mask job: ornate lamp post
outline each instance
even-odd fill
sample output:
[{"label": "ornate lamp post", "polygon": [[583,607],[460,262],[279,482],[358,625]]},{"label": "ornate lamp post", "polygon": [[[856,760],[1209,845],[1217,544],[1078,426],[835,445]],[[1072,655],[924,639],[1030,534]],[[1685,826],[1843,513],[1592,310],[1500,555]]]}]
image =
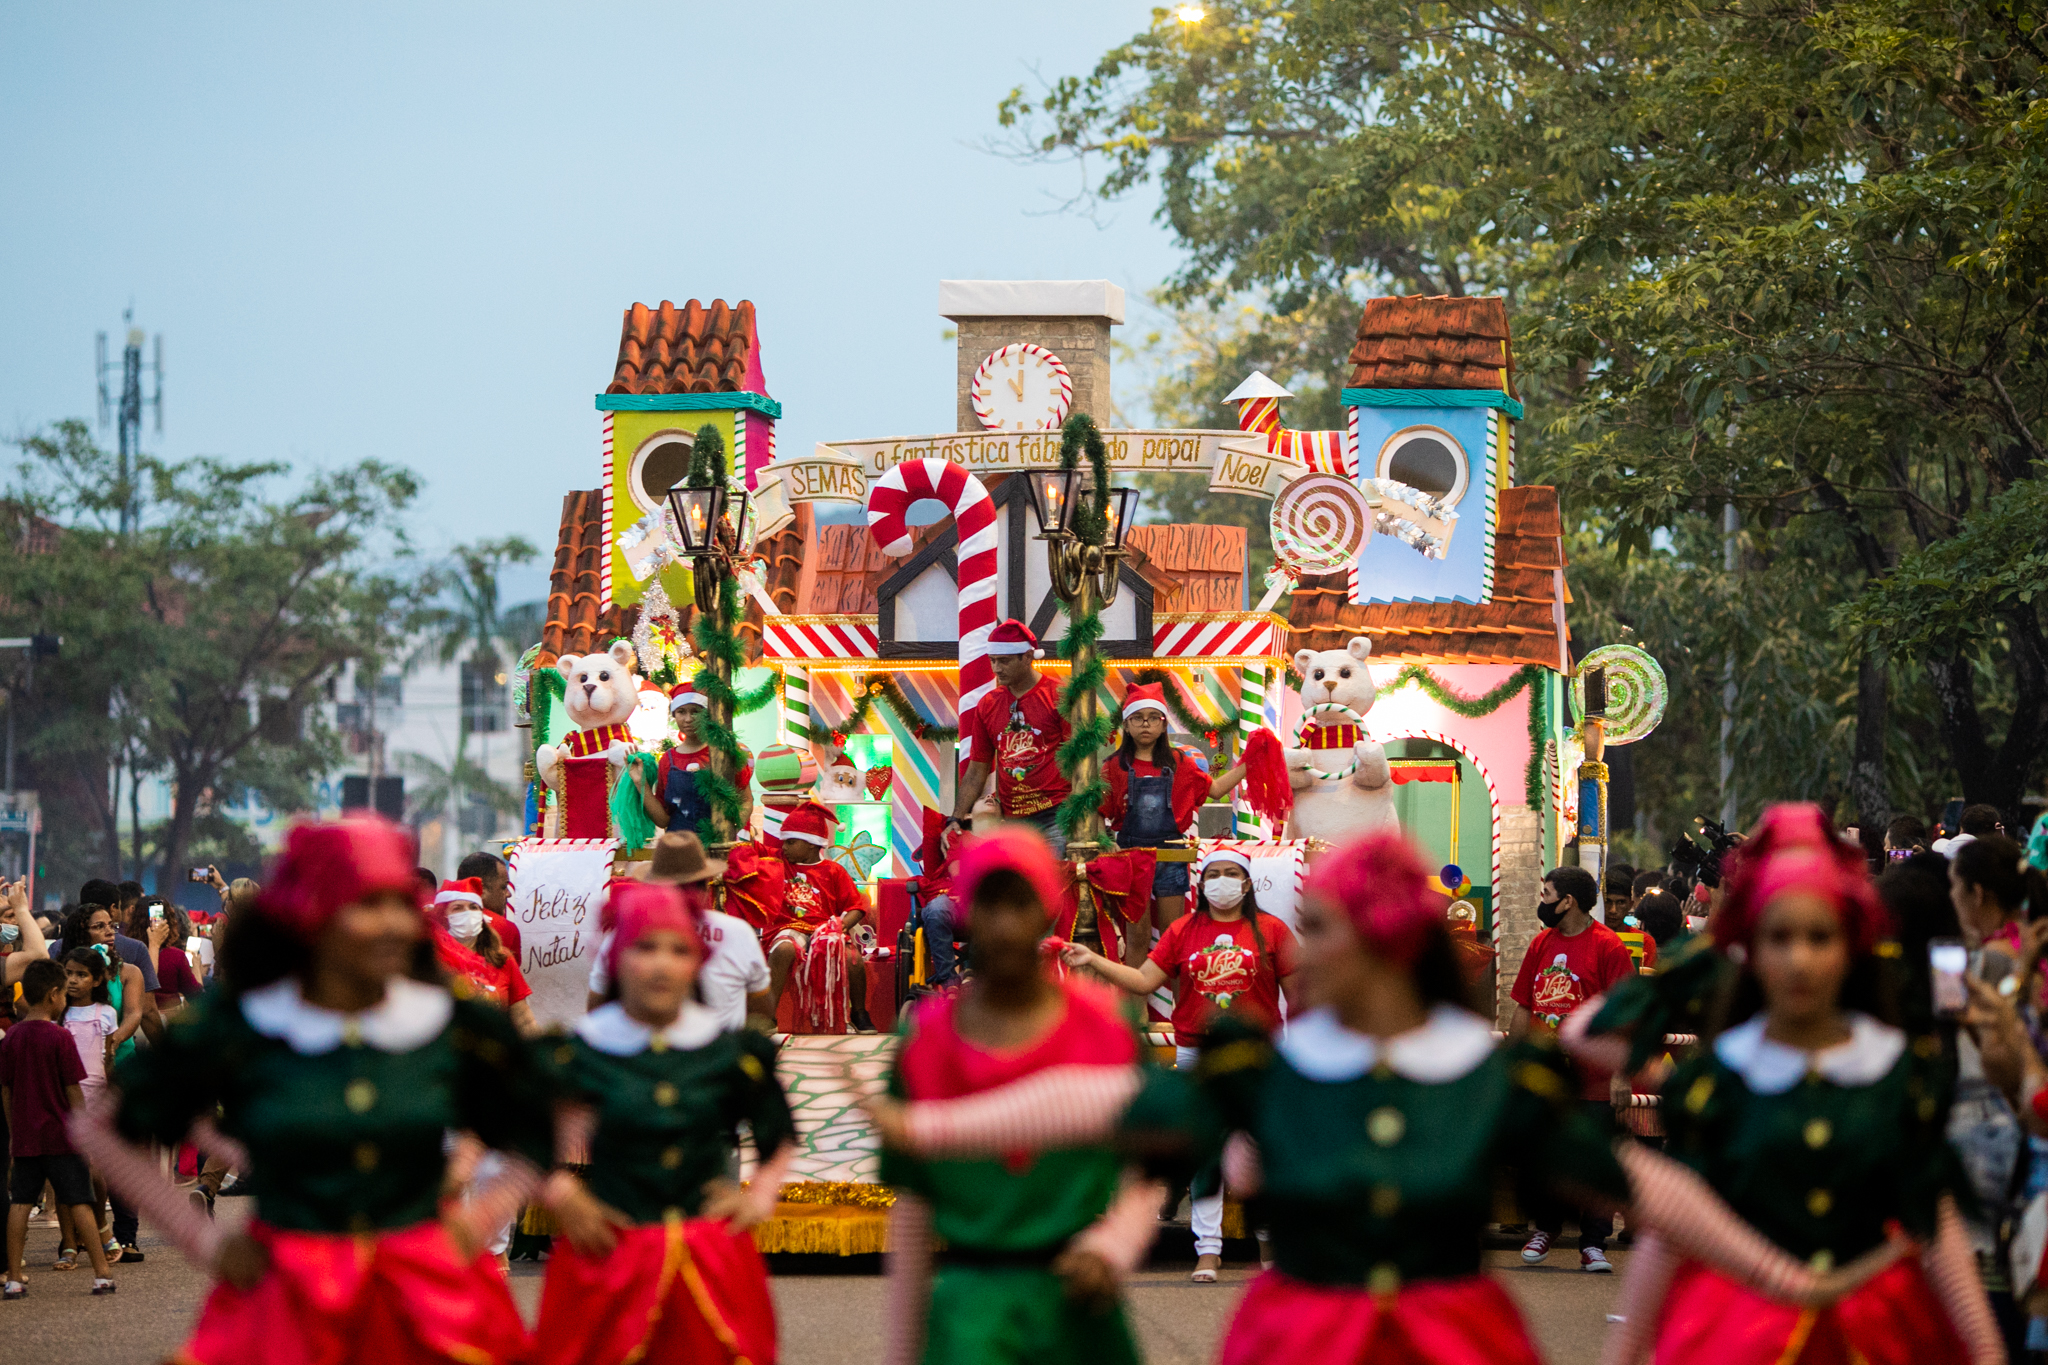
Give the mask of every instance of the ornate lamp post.
[{"label": "ornate lamp post", "polygon": [[[691,561],[694,595],[713,642],[729,640],[737,613],[735,566],[747,520],[749,494],[729,488],[721,436],[708,425],[698,431],[691,473],[684,482],[671,487],[666,498],[683,556]],[[737,775],[728,744],[734,716],[732,680],[735,649],[702,646],[709,642],[700,640],[698,652],[710,685],[703,688],[707,701],[706,737],[709,741],[709,772],[729,787]],[[728,849],[734,841],[734,824],[720,801],[711,801],[712,849]]]}]

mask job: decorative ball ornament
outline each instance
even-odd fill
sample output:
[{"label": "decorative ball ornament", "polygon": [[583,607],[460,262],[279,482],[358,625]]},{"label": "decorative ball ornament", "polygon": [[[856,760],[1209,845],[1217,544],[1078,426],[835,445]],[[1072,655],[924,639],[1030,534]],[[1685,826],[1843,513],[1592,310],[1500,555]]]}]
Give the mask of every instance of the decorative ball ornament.
[{"label": "decorative ball ornament", "polygon": [[1072,403],[1073,387],[1070,373],[1062,361],[1045,347],[1022,342],[1008,344],[985,357],[974,373],[970,387],[970,405],[984,429],[1008,431],[1057,430],[1066,419]]},{"label": "decorative ball ornament", "polygon": [[1616,643],[1593,650],[1580,662],[1573,678],[1572,693],[1574,716],[1583,718],[1585,707],[1584,676],[1590,668],[1605,667],[1607,681],[1606,742],[1613,745],[1631,744],[1652,733],[1665,714],[1668,702],[1668,686],[1665,673],[1652,655],[1637,646]]},{"label": "decorative ball ornament", "polygon": [[1362,491],[1353,480],[1333,475],[1311,474],[1288,483],[1274,499],[1269,517],[1273,548],[1281,561],[1302,573],[1330,573],[1353,564],[1371,528],[1371,514]]},{"label": "decorative ball ornament", "polygon": [[[1294,732],[1293,745],[1300,747],[1303,733],[1317,714],[1328,712],[1341,713],[1350,723],[1362,726],[1364,718],[1343,703],[1323,702],[1306,706]],[[1310,765],[1306,770],[1317,780],[1335,780],[1347,778],[1358,769],[1355,745],[1350,752],[1352,756],[1348,764],[1337,771],[1325,771]]]}]

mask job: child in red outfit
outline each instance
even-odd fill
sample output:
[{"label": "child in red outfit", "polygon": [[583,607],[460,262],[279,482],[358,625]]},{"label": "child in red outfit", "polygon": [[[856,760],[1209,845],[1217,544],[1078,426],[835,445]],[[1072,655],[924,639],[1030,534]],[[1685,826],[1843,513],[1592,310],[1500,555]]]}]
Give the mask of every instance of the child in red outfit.
[{"label": "child in red outfit", "polygon": [[865,1010],[848,1005],[865,997],[865,970],[859,951],[846,935],[867,916],[867,898],[842,865],[822,857],[837,818],[823,805],[806,801],[783,820],[780,855],[788,874],[782,902],[766,906],[768,918],[762,929],[771,971],[770,1010],[772,1016],[794,971],[807,1024],[819,1032],[842,1032]]}]

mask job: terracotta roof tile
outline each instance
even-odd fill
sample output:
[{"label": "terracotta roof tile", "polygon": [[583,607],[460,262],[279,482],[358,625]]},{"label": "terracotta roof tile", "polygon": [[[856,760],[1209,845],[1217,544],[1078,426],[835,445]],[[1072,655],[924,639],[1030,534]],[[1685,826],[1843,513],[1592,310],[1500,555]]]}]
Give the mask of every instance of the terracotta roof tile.
[{"label": "terracotta roof tile", "polygon": [[1368,300],[1348,360],[1354,366],[1349,386],[1372,388],[1458,388],[1503,389],[1513,395],[1513,364],[1505,302],[1498,297],[1405,296]]},{"label": "terracotta roof tile", "polygon": [[1361,605],[1349,602],[1345,574],[1305,577],[1292,595],[1290,614],[1297,649],[1339,649],[1355,634],[1372,638],[1374,659],[1445,663],[1530,663],[1559,668],[1565,643],[1560,631],[1561,529],[1556,492],[1547,486],[1506,489],[1500,496],[1494,599],[1484,604],[1429,602]]},{"label": "terracotta roof tile", "polygon": [[679,309],[665,299],[655,310],[637,302],[626,310],[614,378],[605,392],[619,394],[657,394],[762,391],[754,304],[743,299],[735,308],[715,299],[709,308],[692,299]]},{"label": "terracotta roof tile", "polygon": [[542,636],[543,663],[565,654],[584,654],[600,648],[612,638],[630,633],[635,613],[616,608],[607,611],[601,608],[602,572],[607,551],[603,535],[603,490],[574,491],[564,496],[559,536]]}]

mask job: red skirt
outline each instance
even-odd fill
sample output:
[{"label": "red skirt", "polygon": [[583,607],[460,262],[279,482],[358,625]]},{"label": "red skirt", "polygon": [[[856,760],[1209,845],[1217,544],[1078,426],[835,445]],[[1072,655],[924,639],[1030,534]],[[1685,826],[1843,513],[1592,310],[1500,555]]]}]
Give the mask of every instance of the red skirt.
[{"label": "red skirt", "polygon": [[1903,1259],[1827,1309],[1815,1310],[1780,1303],[1694,1262],[1677,1270],[1659,1315],[1654,1358],[1656,1365],[1930,1365],[1966,1361],[1968,1355],[1916,1259]]},{"label": "red skirt", "polygon": [[444,1227],[437,1220],[392,1232],[364,1236],[286,1231],[253,1221],[247,1230],[270,1254],[270,1268],[247,1293],[217,1281],[179,1358],[197,1365],[443,1365],[506,1365],[521,1358],[528,1341],[520,1313],[494,1257],[485,1252],[465,1261]]},{"label": "red skirt", "polygon": [[1496,1282],[1484,1275],[1412,1282],[1387,1295],[1360,1288],[1315,1285],[1270,1270],[1251,1280],[1229,1327],[1220,1353],[1220,1365],[1361,1365],[1540,1365],[1540,1357],[1511,1298]]},{"label": "red skirt", "polygon": [[726,1222],[699,1219],[621,1229],[614,1251],[601,1258],[586,1258],[558,1236],[548,1258],[533,1365],[708,1365],[772,1365],[776,1359],[776,1322],[765,1267],[750,1233],[732,1231]]}]

